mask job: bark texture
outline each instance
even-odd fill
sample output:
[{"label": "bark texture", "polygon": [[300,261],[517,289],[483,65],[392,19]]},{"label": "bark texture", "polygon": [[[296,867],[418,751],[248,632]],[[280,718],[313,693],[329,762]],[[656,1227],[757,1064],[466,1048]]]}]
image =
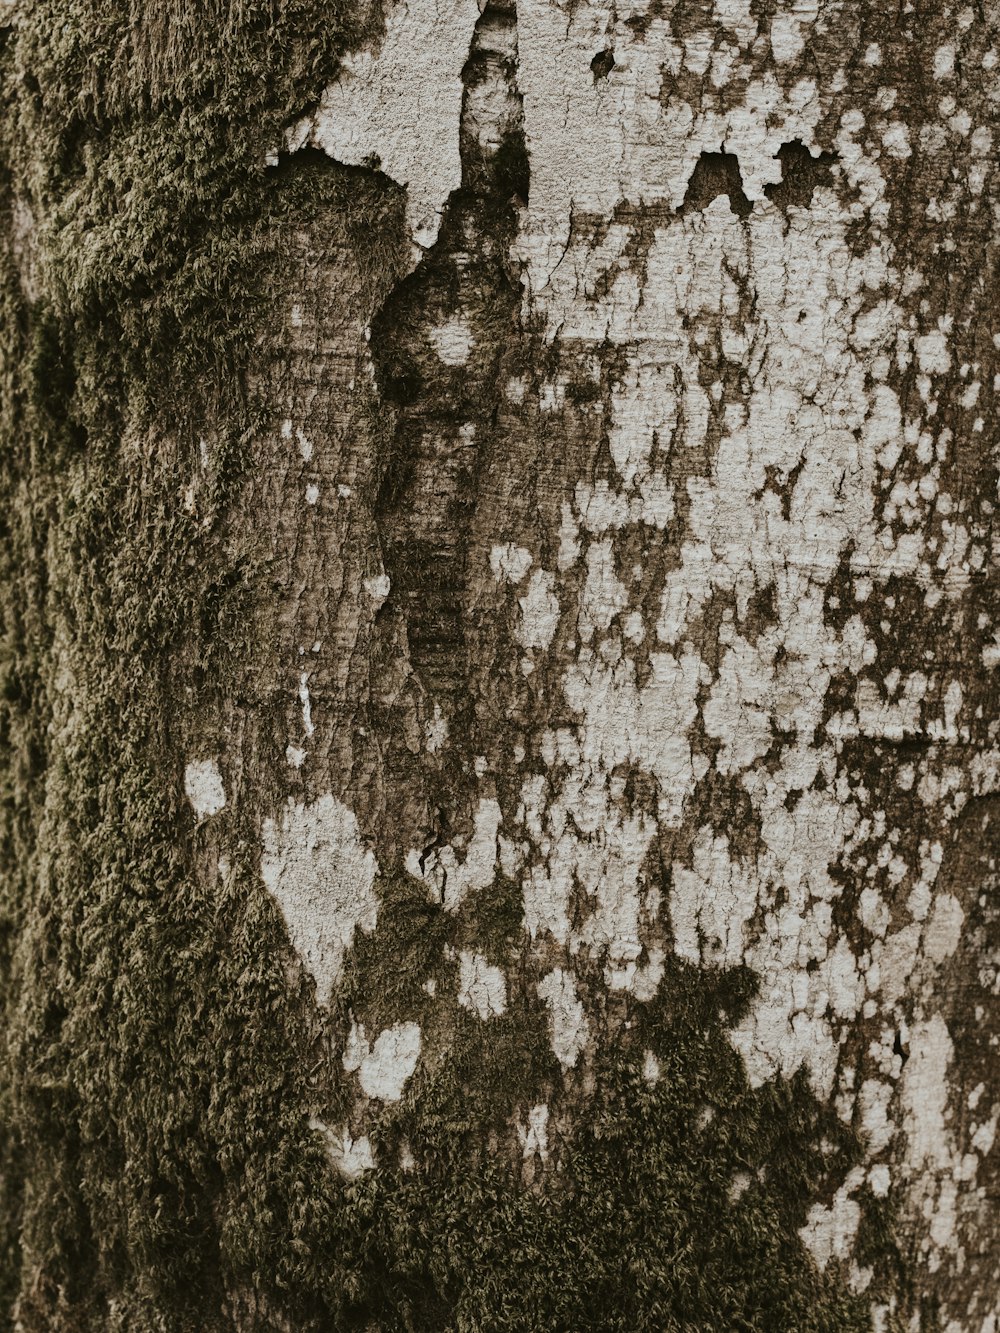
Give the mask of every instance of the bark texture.
[{"label": "bark texture", "polygon": [[402,0],[377,2],[1,0],[0,858],[0,1319],[19,1333],[156,1330],[862,1330],[996,1333],[1000,1323],[1000,792],[998,496],[1000,12],[995,5],[880,7],[860,0]]}]

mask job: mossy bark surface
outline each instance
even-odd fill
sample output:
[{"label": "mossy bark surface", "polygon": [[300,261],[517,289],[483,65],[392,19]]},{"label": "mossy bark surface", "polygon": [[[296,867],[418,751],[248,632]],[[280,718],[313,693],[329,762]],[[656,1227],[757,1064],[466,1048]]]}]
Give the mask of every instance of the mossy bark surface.
[{"label": "mossy bark surface", "polygon": [[0,1327],[26,1333],[323,1330],[931,1330],[994,1333],[1000,1324],[1000,1002],[1000,600],[996,549],[1000,18],[995,9],[685,0],[398,0],[394,3],[0,0]]}]

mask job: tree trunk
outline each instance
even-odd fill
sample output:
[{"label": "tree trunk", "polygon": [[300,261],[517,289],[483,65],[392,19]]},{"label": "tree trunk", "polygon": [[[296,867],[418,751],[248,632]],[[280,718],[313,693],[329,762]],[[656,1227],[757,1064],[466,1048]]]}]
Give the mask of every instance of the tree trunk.
[{"label": "tree trunk", "polygon": [[556,1330],[929,1330],[993,1333],[1000,1327],[1000,962],[997,479],[998,7],[675,0],[326,0],[2,0],[2,626],[0,1318],[20,1333],[170,1330]]}]

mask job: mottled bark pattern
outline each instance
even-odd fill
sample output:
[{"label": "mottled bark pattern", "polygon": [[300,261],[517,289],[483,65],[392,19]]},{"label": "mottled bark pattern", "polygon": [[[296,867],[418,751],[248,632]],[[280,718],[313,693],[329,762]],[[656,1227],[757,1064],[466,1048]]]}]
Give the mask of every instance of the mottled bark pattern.
[{"label": "mottled bark pattern", "polygon": [[[994,1333],[1000,1324],[1000,881],[1000,589],[997,582],[998,174],[1000,15],[980,8],[637,0],[400,0],[344,36],[344,55],[260,121],[253,241],[268,299],[250,315],[224,285],[220,304],[255,330],[226,355],[246,395],[200,388],[194,408],[126,364],[112,416],[85,413],[100,371],[83,356],[46,415],[8,389],[7,423],[41,447],[63,415],[89,429],[65,470],[14,451],[4,484],[14,513],[37,481],[50,509],[7,545],[12,570],[48,561],[63,601],[23,590],[36,621],[5,611],[15,679],[39,680],[49,749],[37,772],[12,783],[4,854],[33,868],[11,891],[11,1161],[28,1144],[10,1300],[15,1328],[194,1328],[183,1273],[211,1329],[859,1329]],[[101,453],[134,530],[181,532],[165,571],[152,535],[107,562],[109,597],[189,598],[198,618],[129,612],[122,642],[164,672],[125,697],[121,771],[96,809],[71,789],[67,765],[87,776],[115,733],[102,569],[72,506],[87,487],[86,449]],[[90,326],[66,230],[75,195],[32,179],[25,119],[8,168],[9,307],[28,330]],[[118,1063],[176,1014],[184,1042],[152,1079],[172,1128],[117,1222],[115,1172],[149,1148]],[[149,909],[116,908],[125,984],[153,944],[158,989],[133,982],[149,1026],[125,1035],[98,956],[102,915],[134,885]],[[23,16],[8,29],[7,74],[25,82],[43,31]],[[142,1190],[189,1223],[174,1275]],[[31,708],[10,685],[7,734],[28,754]],[[64,1110],[29,1126],[57,1068]],[[65,1277],[87,1262],[101,1275],[88,1296]],[[95,117],[86,151],[125,132]],[[89,1221],[60,1231],[60,1198]],[[158,833],[157,791],[176,822]]]}]

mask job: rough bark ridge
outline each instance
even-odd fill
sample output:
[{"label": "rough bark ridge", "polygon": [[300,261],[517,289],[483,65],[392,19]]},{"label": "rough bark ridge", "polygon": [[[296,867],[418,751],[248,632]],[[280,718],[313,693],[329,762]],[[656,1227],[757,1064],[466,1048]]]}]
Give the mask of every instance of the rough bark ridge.
[{"label": "rough bark ridge", "polygon": [[994,1333],[1000,1320],[997,1125],[1000,1120],[1000,801],[997,411],[999,16],[995,8],[746,3],[736,0],[400,0],[395,5],[6,2],[0,5],[3,214],[0,788],[0,989],[7,1037],[0,1060],[0,1317],[17,1330],[864,1329]]}]

